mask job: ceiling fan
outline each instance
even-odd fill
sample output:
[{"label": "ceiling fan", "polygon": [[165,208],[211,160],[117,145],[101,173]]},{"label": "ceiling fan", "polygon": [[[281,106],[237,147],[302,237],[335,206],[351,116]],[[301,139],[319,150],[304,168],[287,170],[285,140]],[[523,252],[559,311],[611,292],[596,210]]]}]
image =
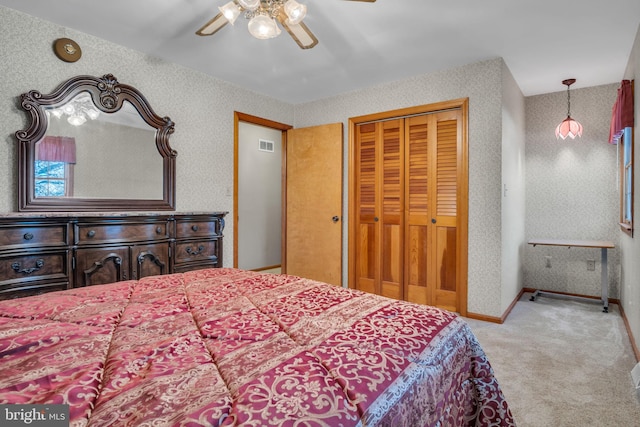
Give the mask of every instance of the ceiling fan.
[{"label": "ceiling fan", "polygon": [[[213,35],[228,23],[233,24],[240,15],[244,13],[244,17],[249,20],[248,29],[252,36],[261,39],[268,39],[278,36],[281,32],[278,23],[285,29],[302,49],[309,49],[315,46],[319,41],[302,21],[306,15],[306,6],[294,0],[232,0],[218,8],[220,12],[196,32],[197,35],[204,36]],[[346,1],[374,2],[377,0],[347,0]]]}]

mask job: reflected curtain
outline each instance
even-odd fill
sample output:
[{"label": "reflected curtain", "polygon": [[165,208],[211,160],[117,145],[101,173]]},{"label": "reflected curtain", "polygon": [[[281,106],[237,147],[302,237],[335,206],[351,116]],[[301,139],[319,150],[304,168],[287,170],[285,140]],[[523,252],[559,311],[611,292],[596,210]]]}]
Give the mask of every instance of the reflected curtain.
[{"label": "reflected curtain", "polygon": [[62,136],[45,136],[36,146],[36,160],[63,162],[71,164],[76,164],[76,147],[75,138]]},{"label": "reflected curtain", "polygon": [[617,98],[612,109],[612,117],[611,121],[609,143],[613,144],[617,144],[626,127],[633,127],[634,121],[634,99],[632,82],[629,80],[623,80],[618,90]]}]

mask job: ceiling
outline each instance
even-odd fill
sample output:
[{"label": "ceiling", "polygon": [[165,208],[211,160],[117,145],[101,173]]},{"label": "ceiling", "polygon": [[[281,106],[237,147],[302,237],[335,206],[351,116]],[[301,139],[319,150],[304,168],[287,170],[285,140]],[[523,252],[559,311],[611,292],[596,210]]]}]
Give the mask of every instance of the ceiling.
[{"label": "ceiling", "polygon": [[0,0],[0,5],[164,59],[289,103],[298,104],[378,84],[494,58],[502,56],[525,96],[565,90],[561,82],[568,77],[578,79],[573,89],[617,82],[622,79],[640,21],[640,0],[458,0],[454,2],[438,0],[378,0],[374,3],[354,2],[343,0],[298,0],[309,8],[304,22],[320,41],[313,49],[301,50],[285,31],[274,40],[257,40],[250,36],[243,17],[209,37],[196,36],[195,32],[219,12],[217,8],[228,0],[111,0],[107,2],[80,0]]}]

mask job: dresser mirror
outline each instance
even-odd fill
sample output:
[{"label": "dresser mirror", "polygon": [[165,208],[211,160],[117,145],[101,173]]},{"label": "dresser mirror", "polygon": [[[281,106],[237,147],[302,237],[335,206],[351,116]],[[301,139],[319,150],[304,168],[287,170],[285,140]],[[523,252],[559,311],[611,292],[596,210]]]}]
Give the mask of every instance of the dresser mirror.
[{"label": "dresser mirror", "polygon": [[144,96],[132,86],[121,84],[110,74],[102,77],[78,76],[68,80],[52,93],[44,95],[35,90],[21,95],[21,106],[29,114],[30,122],[28,129],[15,132],[19,145],[19,211],[122,211],[175,210],[175,160],[177,153],[169,146],[169,137],[173,132],[175,124],[167,117],[161,117],[154,113]]}]

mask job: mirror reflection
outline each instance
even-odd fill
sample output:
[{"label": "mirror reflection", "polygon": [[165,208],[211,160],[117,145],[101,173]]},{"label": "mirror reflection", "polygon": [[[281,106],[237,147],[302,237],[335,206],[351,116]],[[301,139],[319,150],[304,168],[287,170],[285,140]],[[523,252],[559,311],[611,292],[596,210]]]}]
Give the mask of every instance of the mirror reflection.
[{"label": "mirror reflection", "polygon": [[137,199],[148,200],[163,199],[163,162],[155,143],[157,130],[145,122],[133,105],[125,99],[120,110],[113,113],[102,112],[95,107],[89,92],[83,91],[63,105],[45,107],[48,123],[46,134],[36,143],[34,163],[34,197],[68,197],[110,199]]},{"label": "mirror reflection", "polygon": [[21,106],[30,118],[27,128],[15,133],[19,146],[18,210],[42,212],[109,211],[154,211],[175,210],[175,172],[177,152],[170,147],[169,140],[174,131],[174,124],[169,117],[156,115],[142,93],[132,86],[119,83],[111,73],[100,77],[81,75],[70,78],[48,95],[35,90],[21,94]]}]

